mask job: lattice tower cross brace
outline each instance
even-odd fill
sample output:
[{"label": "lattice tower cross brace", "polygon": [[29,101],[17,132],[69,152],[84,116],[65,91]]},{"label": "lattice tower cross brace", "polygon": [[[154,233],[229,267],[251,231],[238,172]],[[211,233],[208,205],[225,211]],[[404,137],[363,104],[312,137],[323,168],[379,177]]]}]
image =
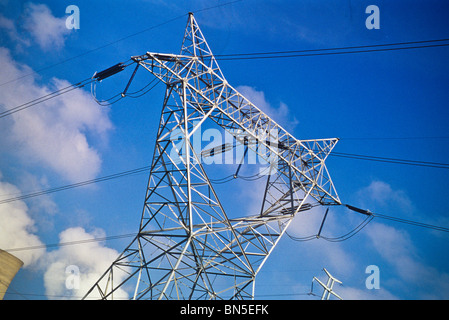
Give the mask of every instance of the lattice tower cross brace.
[{"label": "lattice tower cross brace", "polygon": [[331,294],[337,297],[338,299],[343,300],[342,297],[333,291],[333,287],[335,283],[336,282],[340,284],[342,284],[342,282],[337,279],[330,274],[324,267],[323,269],[328,277],[327,283],[325,284],[317,278],[315,276],[312,281],[316,281],[324,288],[321,300],[329,300]]}]

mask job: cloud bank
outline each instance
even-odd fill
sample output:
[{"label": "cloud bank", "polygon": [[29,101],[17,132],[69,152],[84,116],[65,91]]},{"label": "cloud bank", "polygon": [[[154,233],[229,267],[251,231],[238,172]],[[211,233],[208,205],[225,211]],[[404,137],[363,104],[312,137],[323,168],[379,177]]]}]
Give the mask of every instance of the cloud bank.
[{"label": "cloud bank", "polygon": [[[44,276],[44,282],[47,296],[54,298],[66,298],[81,299],[107,269],[119,254],[116,250],[106,247],[98,242],[94,241],[78,245],[61,246],[58,250],[51,252],[47,255],[47,260],[48,264]],[[90,240],[95,238],[104,237],[104,233],[100,230],[89,233],[80,227],[65,229],[59,236],[61,244],[79,240]],[[128,294],[119,288],[114,294],[114,299],[128,299]],[[114,282],[121,282],[127,274],[125,272],[121,273],[116,272],[114,275]]]},{"label": "cloud bank", "polygon": [[42,50],[47,51],[61,49],[64,45],[65,38],[70,32],[70,30],[66,28],[65,23],[66,17],[59,18],[55,17],[47,6],[43,4],[28,3],[25,7],[25,16],[23,26],[26,31],[32,36]]},{"label": "cloud bank", "polygon": [[[0,249],[6,250],[11,249],[24,248],[44,245],[36,234],[36,230],[35,221],[30,217],[27,205],[22,201],[14,201],[16,202],[5,203],[0,205]],[[24,268],[28,268],[37,262],[45,253],[45,248],[40,249],[15,251],[9,252],[24,262]],[[6,182],[0,181],[0,195],[20,194],[19,189],[15,186]]]},{"label": "cloud bank", "polygon": [[[112,127],[112,123],[109,119],[107,109],[99,108],[91,98],[89,94],[81,90],[75,90],[69,93],[57,97],[12,115],[7,119],[2,119],[5,125],[0,130],[3,136],[13,148],[9,149],[7,153],[13,153],[21,159],[23,163],[42,165],[53,170],[71,183],[94,178],[101,169],[101,159],[99,153],[89,142],[88,136],[104,141]],[[47,85],[38,85],[33,77],[27,77],[13,86],[0,86],[0,111],[6,110],[71,85],[68,81],[55,78]],[[8,49],[0,48],[0,56],[1,82],[17,78],[30,73],[30,67],[15,62]]]},{"label": "cloud bank", "polygon": [[[15,175],[15,183],[28,192],[48,187],[46,175],[55,174],[64,180],[72,183],[95,178],[101,170],[102,159],[98,149],[107,143],[108,135],[113,128],[106,108],[100,108],[86,91],[77,89],[1,119],[0,132],[0,154],[9,161],[2,162],[3,170],[13,170],[8,174]],[[79,298],[99,277],[117,256],[118,252],[98,242],[93,242],[85,245],[61,246],[57,250],[47,251],[42,240],[38,237],[39,232],[54,232],[53,214],[60,210],[49,196],[30,200],[29,206],[22,200],[0,204],[0,249],[17,249],[10,252],[24,262],[24,267],[34,273],[39,272],[43,274],[44,285],[49,298],[58,297]],[[65,26],[65,18],[54,17],[47,5],[27,3],[21,19],[21,27],[15,21],[0,14],[0,31],[12,44],[10,48],[0,47],[0,83],[5,84],[0,86],[0,113],[60,89],[72,85],[69,81],[53,77],[47,82],[43,82],[30,66],[21,62],[16,54],[35,43],[44,52],[63,49],[69,31]],[[76,240],[92,239],[105,234],[100,229],[90,233],[79,227],[73,227],[60,232],[59,236],[61,244]],[[22,193],[19,187],[5,181],[0,173],[0,200],[16,196]],[[68,266],[76,266],[79,270],[79,287],[69,289],[66,282],[70,275],[66,272]],[[125,292],[118,290],[115,297],[127,297]],[[11,163],[17,169],[6,168],[5,163]],[[39,249],[29,248],[41,245]],[[16,79],[20,80],[7,83]]]}]

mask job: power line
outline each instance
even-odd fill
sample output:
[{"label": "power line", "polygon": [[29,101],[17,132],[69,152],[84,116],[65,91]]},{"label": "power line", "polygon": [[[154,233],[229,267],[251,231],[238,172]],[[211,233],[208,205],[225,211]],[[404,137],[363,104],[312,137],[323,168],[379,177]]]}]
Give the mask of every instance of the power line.
[{"label": "power line", "polygon": [[312,292],[304,292],[302,293],[286,293],[268,294],[255,294],[256,299],[260,298],[273,297],[282,297],[305,296],[314,296],[318,297],[318,295]]},{"label": "power line", "polygon": [[72,241],[62,242],[57,243],[47,244],[32,246],[12,248],[8,249],[4,249],[4,251],[10,252],[25,251],[30,250],[43,249],[53,247],[58,247],[83,244],[89,243],[105,241],[118,239],[130,237],[134,237],[138,234],[136,233],[129,233],[131,234],[126,234],[110,236],[97,238],[84,239]]},{"label": "power line", "polygon": [[375,161],[375,162],[392,163],[405,165],[418,166],[429,167],[436,168],[449,169],[449,164],[447,163],[431,162],[427,161],[423,161],[404,159],[394,158],[382,157],[367,155],[349,153],[333,152],[329,154],[331,156],[347,158],[360,160]]},{"label": "power line", "polygon": [[61,95],[69,92],[73,90],[81,88],[93,81],[90,77],[86,79],[79,82],[65,87],[50,93],[17,106],[6,110],[0,113],[0,119],[11,115],[15,113],[26,109]]},{"label": "power line", "polygon": [[[80,89],[87,85],[100,81],[117,73],[122,71],[134,62],[129,62],[130,60],[125,63],[119,63],[111,67],[100,72],[94,74],[94,76],[90,77],[71,85],[65,87],[60,89],[17,106],[6,110],[0,113],[0,119],[11,115],[15,113],[26,109],[64,94],[76,89]],[[144,93],[144,94],[151,90],[154,86]],[[101,104],[98,100],[94,97],[97,102]]]},{"label": "power line", "polygon": [[[7,291],[5,295],[18,295],[27,300],[28,300],[27,296],[34,297],[42,297],[53,298],[80,299],[84,297],[82,296],[70,295],[61,295],[49,294],[29,293],[19,292],[16,290],[12,290],[15,292],[11,292]],[[312,292],[303,292],[301,293],[288,293],[266,294],[257,294],[256,292],[256,298],[276,297],[280,297],[307,296],[313,296],[318,297],[318,295]],[[11,286],[8,288],[11,290]]]},{"label": "power line", "polygon": [[56,298],[66,298],[79,299],[83,298],[81,296],[61,295],[51,295],[34,293],[30,293],[18,292],[19,291],[13,289],[14,292],[10,292],[11,288],[12,290],[11,285],[8,289],[8,291],[4,292],[6,297],[6,295],[17,295],[21,296],[24,300],[29,300],[28,297],[28,296],[33,297],[37,297]]},{"label": "power line", "polygon": [[348,153],[334,152],[333,153],[340,155],[345,155],[362,157],[369,158],[385,160],[399,161],[420,164],[427,164],[436,165],[449,166],[449,164],[447,163],[432,162],[426,161],[416,160],[402,159],[385,157],[381,157],[369,155],[364,155]]},{"label": "power line", "polygon": [[[65,87],[17,106],[6,110],[0,113],[0,119],[11,115],[17,112],[27,109],[36,105],[54,98],[69,92],[76,89],[80,89],[89,84],[95,84],[99,80],[98,76],[94,75],[79,82]],[[96,97],[94,90],[91,87],[91,93],[97,103],[102,106],[111,105],[121,100],[125,96],[121,94],[123,93],[118,93],[111,97],[105,100],[99,101]],[[138,98],[146,94],[156,87],[159,83],[159,80],[152,86],[149,89],[145,90],[150,84],[159,79],[155,78],[142,88],[134,92],[128,93],[125,97]],[[119,72],[121,71],[132,63],[127,64],[121,63],[120,64],[122,68]],[[110,76],[109,73],[106,77]],[[101,72],[107,71],[107,69]]]},{"label": "power line", "polygon": [[[343,54],[366,53],[375,52],[390,51],[405,50],[438,47],[444,47],[449,46],[449,43],[424,45],[400,47],[395,47],[360,50],[352,50],[355,48],[373,48],[381,46],[392,46],[404,43],[391,43],[393,44],[376,45],[356,46],[333,48],[314,49],[285,51],[264,52],[254,53],[242,53],[222,55],[217,55],[215,56],[217,60],[247,60],[262,59],[287,58],[311,56],[342,55]],[[439,39],[435,40],[410,42],[411,43],[421,43],[435,41],[449,41],[449,39]],[[343,51],[341,50],[349,50],[350,51]],[[331,51],[333,52],[326,52]]]},{"label": "power line", "polygon": [[435,225],[427,224],[411,220],[404,219],[396,217],[381,214],[377,213],[373,213],[373,216],[376,217],[393,221],[401,223],[407,224],[424,228],[426,228],[438,231],[447,232],[449,233],[449,228]]},{"label": "power line", "polygon": [[[227,60],[252,59],[271,58],[280,58],[319,55],[342,54],[381,51],[411,49],[434,47],[449,46],[449,43],[441,44],[434,44],[418,46],[387,48],[375,49],[356,51],[339,51],[335,52],[335,50],[341,50],[369,48],[416,44],[421,44],[425,43],[449,41],[449,39],[435,39],[433,40],[427,40],[408,42],[403,42],[384,44],[355,46],[315,49],[265,52],[251,53],[240,53],[216,55],[216,59]],[[82,88],[87,84],[94,82],[92,78],[88,78],[79,82],[33,100],[0,113],[0,118],[2,118],[58,96],[78,88]],[[124,40],[128,38],[170,22],[184,16],[182,16],[172,19],[155,26],[148,28],[125,37],[72,58],[65,60],[67,61],[91,52],[105,47]],[[99,101],[95,98],[100,105],[110,105],[124,97],[117,94],[112,97],[103,101]],[[203,9],[202,11],[209,10],[218,7],[237,2],[243,0],[238,0]],[[14,80],[9,81],[0,85],[0,86],[5,84],[22,78],[32,74],[30,73]],[[129,95],[132,97],[140,97],[155,87],[153,86],[148,91],[136,96]],[[129,65],[122,64],[124,69]],[[319,52],[321,51],[334,51],[332,52]],[[110,103],[109,101],[113,99],[117,99]],[[145,87],[137,92],[147,88]]]},{"label": "power line", "polygon": [[84,52],[75,56],[70,57],[66,59],[31,72],[14,79],[5,82],[0,84],[2,86],[22,79],[46,70],[50,69],[56,66],[63,64],[94,52],[116,44],[127,39],[149,31],[182,18],[188,14],[184,14],[144,29],[134,33],[128,35],[100,46]]},{"label": "power line", "polygon": [[374,217],[375,216],[367,216],[358,226],[349,232],[341,236],[337,237],[330,237],[320,236],[320,238],[322,238],[330,242],[340,242],[345,241],[351,238],[361,231],[361,230],[369,224]]},{"label": "power line", "polygon": [[[68,62],[89,54],[96,51],[106,48],[128,39],[165,25],[180,19],[188,15],[189,14],[183,14],[173,18],[160,23],[130,34],[118,39],[107,43],[77,55],[68,58],[47,66],[41,68],[35,71],[26,74],[14,79],[9,80],[0,84],[2,86],[22,79],[30,76],[34,74],[38,74],[43,71],[53,68],[57,66]],[[194,11],[195,12],[202,12],[214,9],[235,3],[244,0],[236,0],[232,1],[226,2],[214,6],[208,7]]]},{"label": "power line", "polygon": [[449,38],[442,38],[444,39],[425,40],[405,42],[390,43],[384,44],[365,45],[355,46],[335,47],[331,48],[311,49],[296,50],[282,51],[269,51],[265,52],[245,53],[237,53],[225,54],[213,55],[216,57],[224,57],[222,58],[231,57],[243,56],[264,55],[288,54],[301,53],[312,52],[341,50],[356,49],[383,47],[393,46],[406,45],[426,43],[439,42],[449,41]]},{"label": "power line", "polygon": [[[95,75],[93,77],[87,78],[77,83],[68,86],[22,104],[4,111],[0,113],[0,119],[11,115],[15,113],[26,109],[51,99],[76,89],[80,89],[86,85],[96,82]],[[449,163],[444,163],[432,162],[393,158],[364,155],[349,153],[334,152],[329,155],[340,157],[363,160],[409,165],[429,167],[438,168],[449,169]],[[154,79],[142,88],[134,92],[127,95],[132,98],[137,98],[146,94],[154,88],[159,82],[157,82],[147,90],[143,91],[157,79]],[[109,105],[115,103],[124,96],[119,93],[108,99],[100,101],[97,99],[94,92],[91,92],[96,102],[101,105]],[[124,69],[131,64],[122,64]],[[109,102],[113,99],[115,99],[113,102]],[[120,97],[116,100],[119,95]]]},{"label": "power line", "polygon": [[[424,40],[419,41],[401,42],[384,44],[366,45],[313,49],[278,51],[274,51],[247,53],[236,53],[215,55],[216,60],[238,60],[261,59],[285,58],[309,56],[335,55],[340,54],[363,53],[385,51],[406,50],[413,49],[449,46],[449,44],[434,44],[417,46],[413,46],[389,48],[372,49],[368,50],[342,51],[343,50],[349,50],[369,48],[387,47],[404,45],[419,44],[437,42],[449,41],[449,37],[444,39]],[[0,84],[2,86],[29,76],[65,63],[91,53],[110,46],[127,39],[172,22],[177,20],[186,16],[185,14],[179,16],[161,23],[142,30],[95,48],[48,66],[42,68],[24,75],[15,79],[10,80]],[[241,1],[243,0],[237,0],[195,11],[197,12],[206,11]],[[336,52],[325,52],[327,51],[338,51]]]},{"label": "power line", "polygon": [[105,176],[76,183],[62,186],[34,192],[6,199],[0,200],[0,205],[16,201],[44,195],[66,190],[88,185],[91,184],[110,180],[119,178],[130,175],[139,173],[146,172],[150,169],[150,166],[146,166],[138,168],[117,173]]},{"label": "power line", "polygon": [[[66,190],[83,186],[104,181],[106,181],[138,173],[147,172],[150,168],[150,166],[145,166],[97,178],[58,187],[37,191],[18,196],[0,200],[0,205],[16,201]],[[329,155],[346,158],[369,161],[407,165],[428,167],[449,169],[449,164],[433,162],[412,160],[404,159],[381,157],[348,153],[333,152]],[[233,174],[226,177],[217,179],[211,179],[211,181],[217,184],[223,184],[236,179]],[[256,174],[251,176],[238,176],[238,178],[250,181],[258,179],[263,176]],[[312,236],[296,240],[305,241],[312,240],[315,236]]]},{"label": "power line", "polygon": [[410,220],[392,216],[372,212],[368,210],[359,208],[351,205],[345,204],[344,206],[353,211],[365,215],[366,217],[359,225],[347,233],[341,236],[337,237],[326,237],[318,234],[312,235],[305,237],[300,237],[294,236],[286,232],[287,236],[291,239],[299,242],[310,241],[316,239],[321,238],[327,241],[334,242],[340,242],[345,241],[349,239],[358,233],[364,228],[371,222],[373,218],[378,218],[385,219],[401,223],[423,228],[449,233],[449,228],[441,226],[423,223],[418,221]]},{"label": "power line", "polygon": [[424,228],[432,229],[437,231],[448,232],[449,234],[449,228],[435,225],[427,224],[421,222],[410,220],[405,219],[391,216],[372,212],[368,210],[359,208],[356,207],[351,205],[345,204],[346,207],[351,210],[369,216],[377,217],[394,221],[401,223],[407,224]]},{"label": "power line", "polygon": [[439,139],[449,139],[449,136],[417,136],[413,137],[352,137],[338,138],[341,140],[418,140]]},{"label": "power line", "polygon": [[[320,231],[316,234],[304,237],[300,237],[294,236],[286,232],[287,236],[291,239],[298,242],[304,242],[313,240],[321,238],[327,241],[332,242],[342,242],[347,240],[353,237],[369,224],[374,217],[373,215],[367,215],[367,217],[358,225],[353,229],[345,234],[337,237],[328,237],[321,235],[321,229],[320,227]],[[323,221],[324,223],[324,218]]]},{"label": "power line", "polygon": [[[72,241],[39,245],[6,249],[3,251],[12,252],[41,249],[53,247],[57,247],[83,244],[88,243],[105,241],[137,236],[137,233],[131,233],[127,234],[117,235],[97,238],[84,239]],[[362,209],[349,205],[344,205],[349,209],[368,216],[369,218],[376,217],[390,220],[415,226],[449,233],[449,228],[441,226],[433,225],[411,220],[404,219],[372,212],[368,210]],[[344,241],[348,239],[357,233],[371,221],[371,219],[366,219],[361,224],[344,236],[333,238],[319,237],[332,242],[340,241]],[[292,240],[298,241],[302,241],[301,238],[289,235]],[[315,239],[318,237],[314,236],[309,236]],[[352,236],[347,237],[350,233]]]},{"label": "power line", "polygon": [[[134,98],[138,98],[146,94],[156,87],[160,82],[161,81],[157,78],[153,78],[149,83],[140,89],[134,92],[127,92],[126,95],[124,93],[120,92],[107,99],[102,100],[98,100],[96,96],[96,82],[93,82],[91,88],[91,94],[94,99],[97,103],[98,104],[102,106],[108,106],[114,104],[120,100],[126,97]],[[149,86],[152,84],[153,84],[150,88]],[[155,84],[152,83],[156,82]]]},{"label": "power line", "polygon": [[[16,201],[23,200],[35,197],[40,196],[84,186],[91,184],[107,181],[131,175],[147,172],[150,168],[150,166],[145,166],[134,169],[128,170],[113,174],[93,179],[83,181],[75,183],[52,188],[36,191],[21,195],[0,200],[0,205]],[[230,175],[226,177],[217,179],[211,179],[212,182],[216,184],[220,184],[228,182],[237,178],[250,181],[254,180],[259,179],[263,176],[259,173],[249,176],[241,176],[235,177],[234,175]]]}]

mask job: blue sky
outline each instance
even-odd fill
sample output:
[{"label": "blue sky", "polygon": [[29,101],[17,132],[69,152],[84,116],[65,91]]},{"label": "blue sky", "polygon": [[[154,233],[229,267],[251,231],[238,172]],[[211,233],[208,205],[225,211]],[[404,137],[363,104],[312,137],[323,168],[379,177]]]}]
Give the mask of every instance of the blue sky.
[{"label": "blue sky", "polygon": [[[0,8],[0,112],[34,99],[61,87],[90,77],[94,73],[147,51],[179,53],[188,11],[193,12],[213,52],[219,54],[315,49],[441,39],[448,38],[447,1],[431,1],[267,1],[245,0],[205,10],[225,1],[71,1],[1,1]],[[335,151],[395,158],[446,163],[448,154],[449,50],[446,46],[408,50],[289,58],[219,61],[226,79],[235,87],[244,88],[250,99],[299,139],[340,137]],[[163,84],[158,86],[140,99],[124,99],[109,107],[101,107],[91,98],[90,87],[75,91],[0,120],[0,199],[86,180],[150,165],[164,90]],[[336,289],[344,299],[449,299],[448,235],[444,233],[375,218],[367,227],[347,241],[334,243],[322,239],[297,243],[286,236],[281,240],[256,280],[256,299],[317,299],[307,295],[314,275],[325,281],[323,266],[344,283]],[[148,172],[83,187],[0,205],[0,249],[19,248],[80,239],[128,234],[137,231],[145,193]],[[327,166],[342,201],[383,214],[449,227],[448,170],[332,157],[328,157]],[[6,299],[57,299],[63,296],[78,296],[81,291],[65,289],[65,266],[78,264],[85,272],[81,278],[86,284],[105,270],[108,261],[123,250],[131,238],[103,242],[14,252],[26,263],[14,280]],[[343,208],[331,208],[322,233],[330,237],[345,234],[361,222],[362,217]],[[296,217],[288,231],[290,235],[305,236],[316,233],[325,209],[316,207],[312,212]],[[109,78],[97,92],[104,97],[124,89],[129,74]],[[365,8],[373,3],[380,8],[380,29],[367,30]],[[78,5],[80,12],[80,30],[70,30],[65,27],[68,4]],[[380,289],[367,290],[365,268],[374,264],[380,269]],[[243,200],[248,211],[259,195],[249,190]],[[143,87],[148,79],[137,78]],[[321,294],[319,288],[314,284],[314,293]]]}]

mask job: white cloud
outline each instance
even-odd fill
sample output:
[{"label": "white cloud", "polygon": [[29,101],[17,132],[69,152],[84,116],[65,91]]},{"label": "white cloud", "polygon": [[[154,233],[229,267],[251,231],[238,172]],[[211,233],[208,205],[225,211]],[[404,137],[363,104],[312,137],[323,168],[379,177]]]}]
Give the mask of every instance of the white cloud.
[{"label": "white cloud", "polygon": [[[358,269],[356,257],[352,255],[352,252],[347,250],[344,242],[330,242],[323,239],[315,239],[307,242],[299,242],[299,244],[303,244],[302,249],[305,254],[312,260],[317,259],[325,259],[326,265],[321,266],[329,269],[327,270],[337,270],[343,276],[348,277]],[[295,237],[306,238],[318,234],[324,215],[326,207],[318,206],[304,212],[300,212],[294,219],[289,227],[288,232]],[[352,221],[344,219],[340,214],[336,214],[334,208],[330,208],[321,232],[321,237],[332,238],[336,238],[346,234],[360,223],[360,221]]]},{"label": "white cloud", "polygon": [[413,267],[414,263],[412,257],[415,256],[415,249],[408,234],[404,231],[398,230],[393,227],[378,223],[373,222],[367,230],[366,233],[369,237],[373,246],[386,260],[394,264],[397,269],[405,271],[408,267]]},{"label": "white cloud", "polygon": [[11,34],[10,32],[14,33],[14,34],[16,33],[16,29],[14,23],[14,21],[5,17],[4,15],[0,14],[0,28],[5,29]]},{"label": "white cloud", "polygon": [[[77,89],[1,119],[0,132],[0,152],[4,157],[20,166],[21,172],[16,178],[20,185],[23,190],[28,192],[47,188],[46,173],[53,172],[71,182],[92,179],[98,174],[101,168],[101,159],[99,151],[93,146],[94,142],[99,145],[107,142],[108,134],[113,127],[108,115],[108,109],[99,107],[87,92]],[[63,247],[48,254],[45,249],[23,250],[11,252],[24,262],[24,267],[39,266],[40,271],[44,270],[44,281],[48,296],[57,295],[79,296],[103,273],[118,253],[96,242],[84,245]],[[59,209],[49,196],[30,199],[31,211],[23,201],[16,201],[0,205],[0,248],[5,249],[44,245],[37,235],[38,227],[41,232],[51,231],[54,226],[52,217]],[[44,51],[61,49],[69,31],[65,26],[65,18],[55,18],[46,5],[27,3],[25,8],[20,29],[15,22],[0,14],[0,27],[5,35],[17,45],[16,51],[35,42]],[[9,49],[0,46],[0,83],[19,78],[21,80],[0,87],[0,112],[4,111],[33,100],[70,85],[69,81],[53,78],[47,84],[40,84],[31,67],[14,60]],[[95,232],[90,234],[81,228],[71,228],[60,233],[60,241],[65,242],[80,239],[90,239],[99,235]],[[80,288],[75,291],[66,289],[65,282],[68,276],[65,272],[68,265],[77,265],[80,269]],[[21,194],[20,189],[8,183],[0,182],[0,200]],[[125,293],[119,290],[115,297],[125,297]],[[45,170],[36,174],[36,168]]]},{"label": "white cloud", "polygon": [[30,41],[25,37],[20,35],[13,20],[11,19],[6,18],[5,16],[0,13],[0,31],[1,29],[5,30],[6,34],[12,41],[16,43],[18,48],[21,48],[21,45],[29,46],[30,45]]},{"label": "white cloud", "polygon": [[426,264],[420,256],[408,233],[380,223],[373,223],[367,230],[366,233],[370,239],[372,244],[377,251],[394,269],[399,278],[404,282],[411,292],[415,289],[416,299],[449,299],[449,274],[441,272],[432,266]]},{"label": "white cloud", "polygon": [[[55,298],[62,297],[78,299],[84,295],[106,270],[119,254],[116,250],[107,247],[96,241],[80,244],[60,246],[58,250],[47,252],[43,243],[37,235],[36,223],[30,216],[28,207],[22,200],[0,204],[0,249],[6,250],[11,249],[21,249],[9,252],[24,262],[24,268],[32,268],[44,271],[43,279],[46,292],[49,298]],[[90,240],[105,237],[104,231],[98,229],[88,234],[81,226],[64,230],[59,236],[60,244],[81,240]],[[0,200],[21,194],[20,190],[14,185],[0,181]],[[79,272],[79,287],[71,288],[66,285],[70,279],[71,274],[67,272],[69,266],[75,266]],[[114,299],[126,299],[129,295],[124,291],[120,289],[114,293]],[[115,281],[121,282],[127,274],[116,271],[114,275]],[[29,248],[38,246],[42,248]],[[3,177],[0,171],[0,179]]]},{"label": "white cloud", "polygon": [[[385,288],[382,282],[391,288],[398,287],[410,293],[413,298],[420,299],[447,299],[449,290],[449,274],[441,271],[434,267],[424,260],[423,254],[409,233],[396,227],[376,222],[371,222],[369,226],[364,229],[363,233],[369,240],[368,245],[372,248],[380,255],[383,260],[379,266],[381,274],[381,289]],[[370,183],[370,185],[362,189],[357,193],[360,203],[374,211],[379,210],[388,209],[388,212],[394,211],[397,215],[414,213],[415,209],[413,204],[406,192],[392,188],[388,183],[376,180]],[[390,274],[386,279],[383,275],[386,267],[390,267],[388,270]]]},{"label": "white cloud", "polygon": [[248,86],[239,86],[235,89],[238,91],[256,106],[260,109],[265,113],[277,123],[284,128],[289,131],[293,131],[298,123],[298,120],[294,117],[286,104],[282,102],[280,103],[278,108],[273,107],[266,99],[264,91],[259,91],[252,87]]},{"label": "white cloud", "polygon": [[[45,233],[52,232],[54,227],[54,217],[59,211],[58,205],[54,201],[50,195],[46,194],[38,195],[40,196],[28,198],[26,202],[29,208],[28,212],[31,218],[35,220],[36,226],[40,232]],[[23,171],[18,176],[15,182],[23,194],[27,194],[48,189],[51,187],[48,183],[46,176],[38,177],[28,172]]]},{"label": "white cloud", "polygon": [[[27,247],[40,246],[43,244],[35,233],[36,232],[35,221],[29,216],[27,205],[22,201],[16,201],[14,202],[0,204],[0,248],[4,250],[10,249],[27,248]],[[24,262],[24,268],[29,267],[38,261],[38,260],[45,252],[45,248],[39,249],[14,251],[9,252]],[[0,195],[7,196],[20,194],[19,189],[13,185],[5,182],[0,182]]]},{"label": "white cloud", "polygon": [[364,205],[370,206],[374,206],[382,208],[386,206],[391,209],[392,205],[396,207],[400,210],[405,212],[409,212],[413,210],[412,202],[405,192],[402,190],[394,190],[389,184],[382,181],[374,180],[376,181],[372,181],[370,185],[362,189],[358,192],[359,198],[363,199]]},{"label": "white cloud", "polygon": [[[115,250],[104,246],[98,242],[94,241],[82,244],[62,246],[57,250],[49,253],[47,259],[48,263],[44,277],[44,283],[46,290],[46,294],[51,298],[59,298],[57,297],[80,299],[100,277],[117,257],[119,253]],[[70,228],[60,233],[60,243],[64,243],[74,241],[92,239],[104,236],[104,232],[97,230],[89,234],[80,226],[75,228]],[[128,294],[119,288],[114,294],[114,299],[128,299]],[[114,275],[114,282],[121,282],[127,274],[115,272]],[[75,282],[73,279],[79,276]],[[75,271],[71,274],[71,269]]]},{"label": "white cloud", "polygon": [[[15,148],[4,152],[12,152],[20,157],[25,163],[42,165],[53,170],[71,182],[90,179],[96,176],[101,166],[101,160],[98,151],[89,144],[88,133],[92,137],[98,137],[100,141],[105,138],[112,125],[108,117],[107,109],[99,108],[91,98],[89,94],[84,91],[77,89],[12,115],[7,119],[2,119],[4,125],[1,133]],[[50,85],[42,86],[35,83],[34,78],[28,77],[23,79],[14,86],[0,86],[0,110],[8,109],[45,95],[56,90],[70,85],[67,81],[53,78]],[[15,79],[30,73],[30,68],[19,64],[13,60],[8,50],[0,47],[0,68],[2,72],[1,78],[6,80]]]},{"label": "white cloud", "polygon": [[351,287],[347,287],[343,285],[344,286],[338,286],[337,290],[339,295],[345,300],[395,300],[399,299],[399,298],[384,288],[368,290],[369,289],[360,289]]},{"label": "white cloud", "polygon": [[25,16],[23,26],[32,36],[42,50],[47,51],[54,50],[58,50],[62,48],[64,44],[65,38],[70,32],[66,27],[65,23],[66,17],[58,18],[53,16],[49,8],[43,4],[38,4],[28,3],[25,8]]}]

